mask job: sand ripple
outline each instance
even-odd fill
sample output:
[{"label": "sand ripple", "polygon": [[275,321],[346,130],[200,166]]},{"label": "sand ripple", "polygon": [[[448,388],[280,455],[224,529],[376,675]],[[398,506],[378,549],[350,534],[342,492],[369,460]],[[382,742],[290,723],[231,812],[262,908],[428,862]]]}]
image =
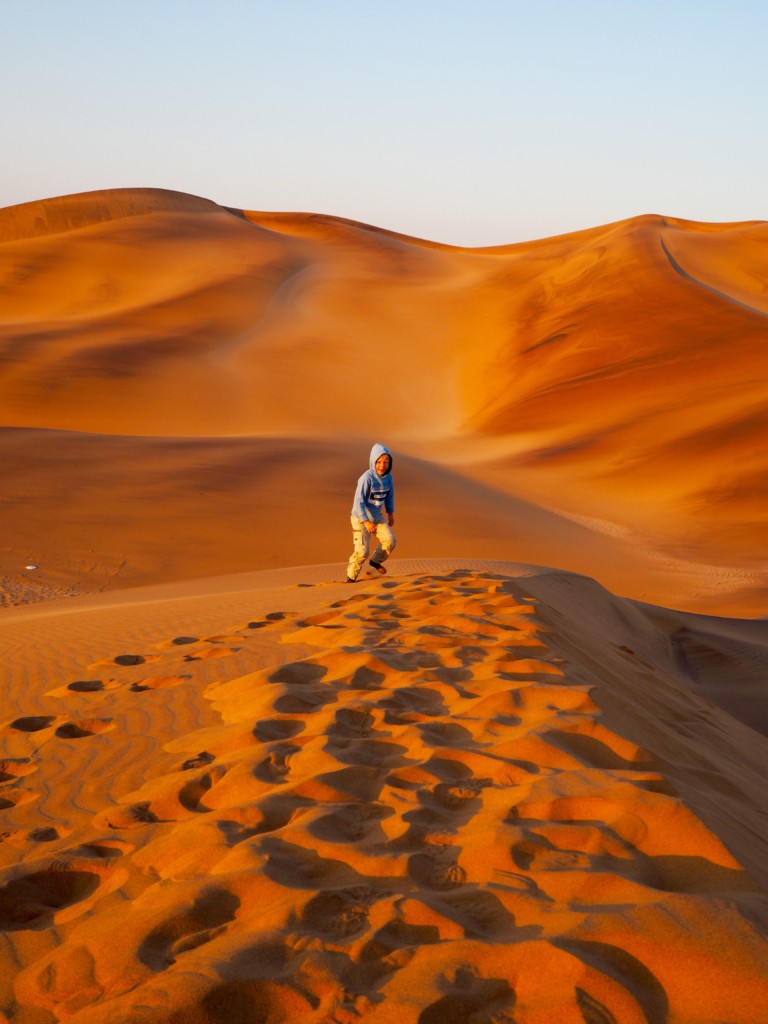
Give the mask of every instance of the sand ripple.
[{"label": "sand ripple", "polygon": [[[180,735],[170,745],[180,758],[176,769],[157,773],[132,793],[93,814],[75,844],[24,860],[0,875],[0,926],[22,964],[15,986],[19,1023],[59,1019],[84,1024],[199,1021],[438,1022],[728,1022],[758,1024],[768,999],[763,897],[751,877],[681,798],[660,757],[605,724],[588,661],[577,664],[523,581],[491,573],[457,571],[370,584],[310,615],[273,615],[257,633],[276,659],[244,674],[220,675],[205,693],[222,722]],[[178,668],[193,657],[246,644],[251,622],[224,635],[161,641],[163,675],[143,676],[133,692],[159,695],[187,685]],[[39,757],[60,741],[107,742],[113,722],[98,717],[28,716],[11,720],[6,730],[40,738]],[[4,761],[0,793],[17,794],[35,776],[32,758]],[[61,689],[69,699],[104,699],[98,688]],[[134,661],[123,670],[140,674],[146,661]]]}]

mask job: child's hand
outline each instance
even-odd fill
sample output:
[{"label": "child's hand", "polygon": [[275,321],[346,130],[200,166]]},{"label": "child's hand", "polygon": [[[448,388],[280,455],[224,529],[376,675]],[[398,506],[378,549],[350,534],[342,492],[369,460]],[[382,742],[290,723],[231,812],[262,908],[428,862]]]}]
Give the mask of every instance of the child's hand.
[{"label": "child's hand", "polygon": [[387,518],[389,527],[393,527],[395,522],[395,518],[393,514],[388,514]]},{"label": "child's hand", "polygon": [[366,530],[371,534],[375,534],[376,527],[374,523],[367,519],[364,524]]}]

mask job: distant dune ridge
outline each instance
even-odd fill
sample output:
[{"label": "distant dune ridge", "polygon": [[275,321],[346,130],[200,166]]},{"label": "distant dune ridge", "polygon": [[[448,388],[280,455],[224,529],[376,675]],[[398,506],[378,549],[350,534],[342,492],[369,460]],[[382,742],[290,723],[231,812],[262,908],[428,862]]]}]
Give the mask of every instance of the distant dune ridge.
[{"label": "distant dune ridge", "polygon": [[[330,216],[233,210],[197,197],[154,189],[123,189],[52,199],[0,211],[0,463],[4,484],[0,554],[0,660],[5,674],[0,722],[0,1024],[716,1024],[764,1024],[768,1018],[768,824],[764,795],[768,749],[766,507],[768,224],[707,225],[649,215],[555,238],[487,249],[461,249]],[[343,584],[353,486],[376,439],[393,447],[399,545],[387,576]]]}]

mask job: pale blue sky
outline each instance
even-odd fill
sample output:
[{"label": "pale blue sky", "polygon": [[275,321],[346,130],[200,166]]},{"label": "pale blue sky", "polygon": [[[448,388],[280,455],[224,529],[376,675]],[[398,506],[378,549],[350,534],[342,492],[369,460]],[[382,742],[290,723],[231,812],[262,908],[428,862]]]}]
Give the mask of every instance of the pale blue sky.
[{"label": "pale blue sky", "polygon": [[649,212],[700,220],[767,219],[768,5],[762,0],[227,0],[0,0],[3,41],[0,206],[98,188],[153,186],[195,193],[229,206],[337,214],[423,237],[461,245],[493,245],[556,234]]}]

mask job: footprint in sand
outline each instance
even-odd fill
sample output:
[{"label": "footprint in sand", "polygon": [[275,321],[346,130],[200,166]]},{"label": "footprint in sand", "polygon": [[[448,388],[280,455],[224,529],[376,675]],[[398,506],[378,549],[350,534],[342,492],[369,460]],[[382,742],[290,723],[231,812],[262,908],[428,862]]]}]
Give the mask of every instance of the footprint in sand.
[{"label": "footprint in sand", "polygon": [[115,726],[111,718],[91,718],[67,722],[57,728],[55,734],[58,738],[69,739],[79,739],[89,737],[112,730]]},{"label": "footprint in sand", "polygon": [[229,923],[233,921],[240,904],[239,898],[228,890],[220,887],[207,887],[198,894],[191,905],[170,916],[150,931],[137,950],[139,960],[154,971],[162,971],[174,963],[180,954],[204,945],[225,932]]},{"label": "footprint in sand", "polygon": [[407,765],[409,762],[407,746],[397,743],[368,737],[359,739],[339,738],[330,737],[324,748],[335,757],[340,763],[356,766],[386,767],[391,768]]},{"label": "footprint in sand", "polygon": [[187,674],[185,675],[174,675],[149,677],[133,683],[130,687],[131,691],[138,692],[171,688],[179,685],[192,677]]},{"label": "footprint in sand", "polygon": [[89,670],[95,670],[99,668],[110,667],[117,665],[124,667],[130,667],[160,661],[161,655],[145,655],[133,653],[126,653],[110,658],[103,659],[88,666]]},{"label": "footprint in sand", "polygon": [[[436,925],[424,924],[410,924],[400,920],[392,920],[379,929],[363,947],[359,956],[359,962],[367,966],[375,964],[376,979],[382,979],[404,966],[411,958],[411,949],[440,943],[441,939],[440,929]],[[488,1024],[508,1024],[500,1018],[486,1018]],[[452,1017],[441,1018],[441,1024],[448,1024]],[[463,1021],[467,1018],[458,1018]]]},{"label": "footprint in sand", "polygon": [[386,674],[374,668],[370,665],[364,665],[358,667],[355,671],[350,681],[350,689],[369,690],[378,690],[384,687],[386,679]]},{"label": "footprint in sand", "polygon": [[27,716],[16,719],[10,723],[10,728],[21,732],[34,733],[42,731],[51,728],[58,722],[62,721],[62,716],[39,716]]},{"label": "footprint in sand", "polygon": [[50,924],[55,913],[90,896],[100,885],[100,875],[89,871],[51,868],[13,879],[0,887],[0,928],[9,931],[32,929],[38,930],[41,926]]},{"label": "footprint in sand", "polygon": [[468,749],[479,746],[477,742],[472,736],[468,729],[456,723],[438,722],[430,722],[419,725],[423,743],[435,747],[452,747],[460,749]]},{"label": "footprint in sand", "polygon": [[29,758],[0,759],[0,785],[7,783],[14,782],[18,779],[30,775],[38,769],[38,763]]},{"label": "footprint in sand", "polygon": [[324,891],[311,898],[305,906],[302,916],[302,921],[309,930],[320,937],[337,942],[353,938],[368,928],[370,908],[376,897],[368,888],[360,886],[332,891]]},{"label": "footprint in sand", "polygon": [[215,756],[211,753],[207,751],[202,751],[192,758],[188,759],[181,764],[180,770],[185,771],[207,766],[215,760]]},{"label": "footprint in sand", "polygon": [[273,702],[274,710],[280,714],[295,715],[306,715],[336,700],[336,690],[321,682],[328,671],[327,666],[313,661],[287,663],[268,676],[268,682],[285,685],[286,691]]},{"label": "footprint in sand", "polygon": [[370,601],[370,595],[363,593],[359,593],[332,603],[329,607],[334,609],[343,608],[366,601]]},{"label": "footprint in sand", "polygon": [[3,788],[0,792],[0,810],[4,810],[23,805],[39,798],[39,794],[29,790],[13,788],[13,789]]},{"label": "footprint in sand", "polygon": [[417,884],[429,889],[444,891],[457,888],[466,882],[466,872],[458,862],[460,849],[450,846],[439,846],[426,851],[413,854],[408,861],[408,874]]},{"label": "footprint in sand", "polygon": [[[333,610],[304,617],[296,622],[297,629],[304,629],[313,626],[328,630],[341,630],[349,628],[349,616],[341,616]],[[327,641],[330,645],[334,640],[330,636]]]},{"label": "footprint in sand", "polygon": [[192,636],[182,635],[155,645],[159,649],[172,649],[181,646],[186,646],[197,643],[199,642],[199,638]]},{"label": "footprint in sand", "polygon": [[0,760],[0,810],[10,809],[30,802],[38,798],[38,794],[32,791],[17,787],[18,781],[36,771],[38,767],[38,763],[26,758]]},{"label": "footprint in sand", "polygon": [[440,831],[445,827],[455,828],[465,825],[478,813],[482,806],[481,792],[485,785],[490,784],[485,780],[478,781],[472,779],[459,783],[440,782],[431,789],[424,789],[419,794],[419,807],[404,814],[403,819],[411,824],[412,829],[416,835],[426,835]]},{"label": "footprint in sand", "polygon": [[207,660],[225,657],[239,652],[240,648],[236,647],[214,647],[200,650],[192,654],[185,655],[183,661],[190,662],[200,660]]},{"label": "footprint in sand", "polygon": [[228,810],[227,815],[230,823],[218,822],[218,827],[225,831],[229,829],[232,845],[254,835],[263,835],[277,831],[287,825],[293,818],[307,807],[308,801],[300,797],[293,796],[289,793],[279,793],[276,795],[268,796],[257,805],[236,811]]},{"label": "footprint in sand", "polygon": [[324,815],[309,825],[309,833],[322,840],[337,843],[356,843],[366,839],[376,842],[386,841],[386,836],[379,827],[379,823],[395,814],[395,810],[383,804],[369,803],[351,803]]},{"label": "footprint in sand", "polygon": [[100,692],[108,688],[113,688],[120,684],[115,681],[109,681],[106,683],[101,680],[96,679],[92,680],[77,680],[67,685],[66,689],[73,692],[82,693]]},{"label": "footprint in sand", "polygon": [[253,620],[249,621],[243,628],[250,630],[262,629],[274,626],[286,618],[286,613],[278,611],[267,614],[263,619]]},{"label": "footprint in sand", "polygon": [[106,827],[117,830],[129,830],[143,827],[149,824],[155,823],[160,819],[151,811],[149,800],[128,805],[117,806],[99,814],[94,820],[97,827]]},{"label": "footprint in sand", "polygon": [[287,663],[279,668],[268,677],[269,682],[293,685],[305,685],[320,682],[328,672],[327,666],[316,662],[305,661]]},{"label": "footprint in sand", "polygon": [[[476,969],[468,967],[457,969],[448,993],[425,1008],[418,1017],[418,1024],[445,1024],[449,1021],[468,1021],[481,1020],[513,1024],[516,995],[506,979],[488,979],[481,977]],[[586,1020],[603,1021],[603,1017],[585,1018]]]},{"label": "footprint in sand", "polygon": [[40,843],[50,842],[55,841],[61,838],[63,834],[68,834],[68,829],[63,833],[58,830],[54,827],[48,826],[43,826],[34,828],[27,833],[26,838],[30,841]]},{"label": "footprint in sand", "polygon": [[265,743],[280,740],[290,739],[306,729],[306,723],[300,719],[282,718],[274,718],[272,719],[264,719],[256,723],[253,731],[256,738],[261,742]]},{"label": "footprint in sand", "polygon": [[395,713],[406,713],[411,712],[423,716],[437,717],[449,715],[450,710],[444,702],[443,696],[440,692],[425,686],[413,685],[415,686],[402,686],[391,692],[389,696],[379,701],[379,706]]},{"label": "footprint in sand", "polygon": [[[213,765],[208,771],[184,784],[178,791],[178,803],[187,810],[197,813],[205,813],[211,809],[204,804],[204,797],[214,786],[224,778],[228,770],[224,765]],[[175,820],[172,813],[166,812],[163,821],[167,818]]]},{"label": "footprint in sand", "polygon": [[123,666],[132,666],[159,661],[159,656],[153,655],[125,654],[116,656],[113,660],[115,664]]},{"label": "footprint in sand", "polygon": [[60,828],[59,829],[49,826],[40,826],[27,831],[21,829],[0,831],[0,842],[7,842],[14,846],[22,848],[26,847],[28,843],[44,843],[56,841],[69,835],[71,830]]},{"label": "footprint in sand", "polygon": [[115,727],[111,718],[92,718],[68,721],[64,716],[30,716],[17,719],[10,724],[10,728],[31,734],[43,732],[49,730],[55,730],[55,736],[65,739],[74,739],[90,736],[110,730]]},{"label": "footprint in sand", "polygon": [[442,809],[447,811],[465,813],[479,809],[481,802],[482,790],[490,784],[490,780],[478,780],[468,779],[458,783],[440,782],[432,789],[433,802]]},{"label": "footprint in sand", "polygon": [[297,693],[286,693],[276,699],[273,706],[275,711],[281,714],[307,716],[323,708],[326,704],[331,703],[336,699],[335,695],[326,689],[316,687],[314,688],[305,688]]},{"label": "footprint in sand", "polygon": [[335,887],[346,888],[359,877],[353,868],[341,861],[328,859],[302,846],[272,836],[262,839],[261,851],[268,856],[263,871],[274,882],[290,888],[309,889],[321,889],[325,892]]},{"label": "footprint in sand", "polygon": [[121,685],[119,681],[112,679],[103,680],[101,679],[88,679],[86,680],[76,680],[64,686],[46,692],[46,696],[52,696],[60,698],[71,698],[73,694],[88,693],[100,693],[117,688]]},{"label": "footprint in sand", "polygon": [[354,738],[361,738],[369,735],[375,723],[375,717],[366,706],[359,707],[348,707],[339,709],[336,713],[333,725],[328,729],[329,735],[337,735]]},{"label": "footprint in sand", "polygon": [[440,895],[440,912],[461,924],[467,938],[489,939],[494,942],[503,941],[520,941],[538,934],[538,926],[528,928],[517,925],[514,917],[495,894],[487,890],[477,889],[473,886],[444,890]]},{"label": "footprint in sand", "polygon": [[259,763],[253,770],[253,776],[263,782],[272,783],[281,783],[287,780],[290,773],[290,759],[292,755],[298,752],[300,748],[286,744],[286,745],[273,749],[264,760]]},{"label": "footprint in sand", "polygon": [[583,851],[559,849],[543,836],[531,833],[529,838],[513,844],[510,849],[510,854],[517,867],[524,871],[564,871],[587,870],[591,868],[594,859],[592,855]]}]

